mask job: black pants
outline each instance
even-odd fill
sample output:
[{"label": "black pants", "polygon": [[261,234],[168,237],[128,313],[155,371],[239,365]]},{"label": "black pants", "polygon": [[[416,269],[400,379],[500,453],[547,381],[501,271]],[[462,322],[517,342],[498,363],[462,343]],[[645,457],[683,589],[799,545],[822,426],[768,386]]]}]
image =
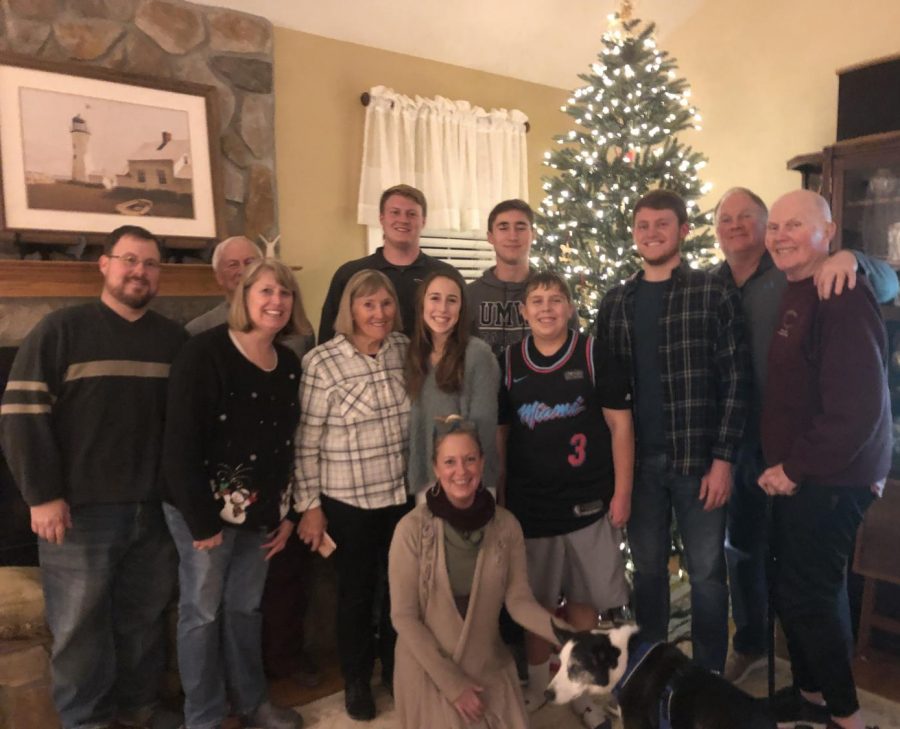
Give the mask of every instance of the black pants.
[{"label": "black pants", "polygon": [[[379,615],[378,634],[378,656],[382,665],[382,676],[392,680],[396,634],[390,622],[390,606],[388,589],[378,591],[379,575],[386,574],[388,552],[396,524],[413,506],[411,499],[405,504],[377,509],[363,509],[321,496],[322,506],[328,522],[328,531],[338,546],[333,556],[336,561],[338,602],[336,620],[338,653],[344,682],[361,681],[367,682],[371,677],[375,655],[375,640],[372,623],[373,613]],[[375,606],[375,600],[381,595],[381,606]]]},{"label": "black pants", "polygon": [[801,486],[794,496],[775,497],[774,512],[776,569],[774,593],[776,609],[784,629],[795,685],[805,691],[822,693],[832,715],[845,718],[859,709],[850,660],[851,650],[840,614],[840,592],[844,589],[848,561],[863,514],[874,499],[868,488]]}]

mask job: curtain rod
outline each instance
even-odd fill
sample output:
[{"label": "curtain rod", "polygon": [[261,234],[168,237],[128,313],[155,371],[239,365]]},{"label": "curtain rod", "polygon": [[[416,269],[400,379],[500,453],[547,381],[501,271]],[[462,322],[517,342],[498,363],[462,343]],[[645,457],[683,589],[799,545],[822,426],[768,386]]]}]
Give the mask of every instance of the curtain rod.
[{"label": "curtain rod", "polygon": [[[368,106],[371,102],[371,95],[367,92],[363,92],[360,96],[360,101],[363,106]],[[524,124],[526,133],[530,132],[530,122],[526,121]]]}]

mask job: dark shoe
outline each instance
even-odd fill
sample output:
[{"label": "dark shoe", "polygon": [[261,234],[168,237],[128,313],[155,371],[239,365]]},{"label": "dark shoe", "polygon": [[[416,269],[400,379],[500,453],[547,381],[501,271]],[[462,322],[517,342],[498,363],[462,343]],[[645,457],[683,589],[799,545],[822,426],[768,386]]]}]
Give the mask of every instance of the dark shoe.
[{"label": "dark shoe", "polygon": [[276,706],[269,701],[265,701],[254,711],[248,715],[242,715],[241,719],[244,729],[300,729],[303,725],[303,719],[297,712]]},{"label": "dark shoe", "polygon": [[348,682],[345,688],[345,706],[347,714],[353,719],[359,721],[369,721],[375,718],[375,704],[369,682],[362,680],[353,680]]},{"label": "dark shoe", "polygon": [[806,725],[812,728],[819,727],[826,727],[830,721],[830,714],[826,706],[812,703],[803,698],[798,689],[792,686],[788,686],[776,692],[770,705],[770,709],[780,729],[790,728],[799,724]]}]

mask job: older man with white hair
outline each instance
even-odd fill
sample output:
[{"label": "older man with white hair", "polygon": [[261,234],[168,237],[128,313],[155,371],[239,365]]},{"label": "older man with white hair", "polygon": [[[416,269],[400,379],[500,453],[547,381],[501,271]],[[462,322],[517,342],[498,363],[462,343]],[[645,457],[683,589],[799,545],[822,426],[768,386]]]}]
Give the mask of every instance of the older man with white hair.
[{"label": "older man with white hair", "polygon": [[193,336],[216,326],[226,323],[232,295],[239,283],[246,267],[256,260],[262,257],[262,252],[258,246],[244,236],[232,236],[221,241],[214,249],[211,262],[217,282],[225,292],[225,300],[211,310],[197,317],[186,324],[186,330]]},{"label": "older man with white hair", "polygon": [[878,495],[891,463],[891,414],[886,372],[887,336],[878,303],[868,283],[861,281],[838,297],[820,300],[814,280],[814,273],[827,257],[836,228],[827,202],[812,191],[800,190],[784,195],[773,204],[767,223],[766,246],[774,263],[787,280],[769,350],[761,426],[763,452],[769,468],[759,477],[759,485],[773,500],[773,528],[776,559],[773,592],[791,660],[793,685],[775,696],[774,711],[780,726],[792,723],[826,724],[827,729],[864,729],[850,664],[850,645],[840,619],[840,595],[857,530],[866,509]]},{"label": "older man with white hair", "polygon": [[[735,627],[732,650],[729,654],[724,673],[729,680],[737,682],[765,663],[766,638],[765,519],[765,494],[757,487],[757,479],[765,468],[760,443],[759,424],[769,345],[776,327],[781,296],[787,284],[785,274],[776,267],[764,245],[768,211],[762,199],[748,188],[734,187],[725,192],[715,208],[716,239],[726,259],[713,270],[740,290],[753,367],[754,385],[749,419],[734,467],[734,486],[728,506],[726,544],[732,611]],[[884,262],[868,257],[861,252],[843,249],[822,259],[814,275],[820,298],[825,299],[855,287],[857,269],[864,274],[879,301],[889,302],[899,291],[897,273]],[[849,607],[845,592],[842,596],[845,630],[849,630]]]}]

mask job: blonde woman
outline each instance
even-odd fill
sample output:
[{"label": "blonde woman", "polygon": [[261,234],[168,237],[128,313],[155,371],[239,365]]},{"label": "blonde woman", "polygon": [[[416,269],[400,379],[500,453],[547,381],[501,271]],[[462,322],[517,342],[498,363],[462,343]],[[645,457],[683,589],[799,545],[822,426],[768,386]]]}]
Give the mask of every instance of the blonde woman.
[{"label": "blonde woman", "polygon": [[395,700],[401,729],[459,729],[477,727],[485,729],[527,729],[528,721],[513,657],[500,638],[498,616],[504,604],[515,621],[555,644],[550,615],[535,599],[528,584],[524,541],[521,528],[511,513],[498,506],[482,481],[484,459],[476,425],[454,415],[434,427],[433,483],[425,492],[427,499],[399,522],[391,547],[389,577],[392,600],[392,619],[398,634]]},{"label": "blonde woman", "polygon": [[[303,514],[298,530],[300,538],[314,550],[321,545],[326,529],[337,544],[335,558],[338,581],[337,641],[348,715],[357,720],[373,719],[375,707],[370,684],[376,650],[371,621],[375,606],[377,575],[386,569],[387,554],[395,525],[409,509],[405,481],[410,402],[404,385],[403,366],[409,341],[402,331],[396,291],[388,278],[382,273],[368,268],[353,275],[343,291],[335,324],[336,336],[304,356],[301,389],[302,418],[297,438],[296,501]],[[385,593],[381,613],[378,653],[381,661],[383,683],[391,687],[395,636],[389,620],[389,597]]]},{"label": "blonde woman", "polygon": [[249,265],[231,303],[228,323],[199,334],[186,344],[172,366],[169,382],[163,466],[169,503],[164,504],[165,517],[179,554],[178,660],[185,696],[185,729],[220,728],[231,710],[242,717],[244,724],[265,729],[295,729],[302,724],[300,715],[269,703],[262,659],[260,603],[270,558],[282,550],[294,527],[289,515],[293,436],[299,417],[298,390],[301,367],[294,353],[276,342],[276,336],[300,330],[305,322],[299,289],[290,269],[275,260],[263,259]]}]

